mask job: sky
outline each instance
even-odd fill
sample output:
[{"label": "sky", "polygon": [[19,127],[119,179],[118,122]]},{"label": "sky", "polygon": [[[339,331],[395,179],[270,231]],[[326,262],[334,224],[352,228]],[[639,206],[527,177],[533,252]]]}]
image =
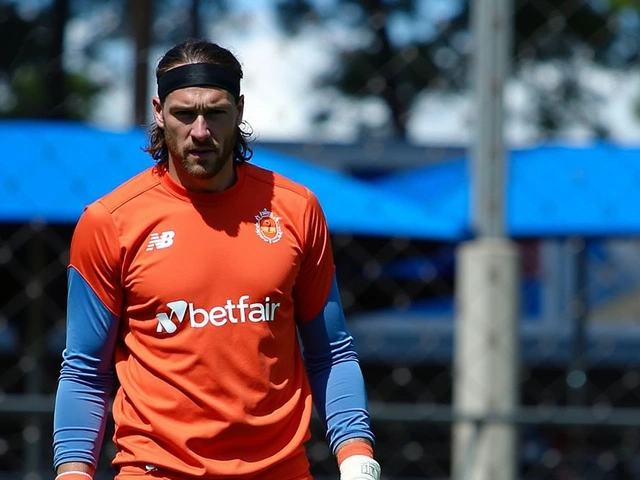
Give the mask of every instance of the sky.
[{"label": "sky", "polygon": [[[357,139],[357,119],[364,119],[372,128],[385,122],[386,111],[382,103],[376,100],[357,103],[333,93],[322,92],[313,86],[318,74],[331,67],[333,50],[340,42],[355,41],[337,30],[320,30],[310,31],[292,41],[278,30],[266,0],[241,0],[237,3],[238,13],[237,21],[211,27],[205,33],[233,51],[243,65],[245,76],[242,86],[246,99],[245,118],[251,125],[257,138],[267,141],[318,142],[350,142]],[[473,141],[475,105],[470,94],[444,96],[438,93],[427,93],[417,100],[408,130],[410,140],[417,144],[467,145]],[[98,126],[110,129],[130,128],[133,115],[133,77],[131,67],[133,60],[133,45],[122,40],[105,44],[101,52],[102,65],[93,67],[92,75],[109,79],[113,84],[100,98],[91,121]],[[579,79],[597,90],[604,100],[601,113],[612,130],[613,140],[621,143],[640,144],[640,121],[634,116],[633,107],[640,92],[640,69],[619,73],[609,73],[584,64]],[[537,139],[537,133],[530,120],[529,106],[533,104],[530,92],[514,79],[506,86],[505,103],[509,115],[505,124],[505,141],[515,146],[527,145]],[[95,18],[75,20],[67,31],[68,61],[73,62],[86,39],[97,28],[107,28],[109,17],[99,13]],[[337,115],[325,126],[320,128],[309,120],[318,104],[333,106]],[[446,16],[447,3],[443,0],[424,0],[433,13]],[[155,89],[152,69],[164,50],[150,52],[149,89]],[[564,132],[566,140],[583,141],[587,138],[585,131],[575,128]],[[546,81],[553,81],[553,74],[540,70]]]}]

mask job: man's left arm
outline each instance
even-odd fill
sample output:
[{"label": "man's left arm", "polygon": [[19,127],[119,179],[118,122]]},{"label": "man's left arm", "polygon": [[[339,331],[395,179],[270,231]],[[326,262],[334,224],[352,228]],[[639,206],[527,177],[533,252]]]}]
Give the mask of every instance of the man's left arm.
[{"label": "man's left arm", "polygon": [[341,475],[341,480],[378,480],[380,476],[380,467],[374,458],[373,448],[375,440],[370,424],[365,384],[352,337],[348,331],[336,281],[334,277],[330,293],[324,306],[316,317],[306,322],[299,322],[298,326],[306,368],[311,386],[316,411],[325,425],[327,441],[331,450],[336,457]]}]

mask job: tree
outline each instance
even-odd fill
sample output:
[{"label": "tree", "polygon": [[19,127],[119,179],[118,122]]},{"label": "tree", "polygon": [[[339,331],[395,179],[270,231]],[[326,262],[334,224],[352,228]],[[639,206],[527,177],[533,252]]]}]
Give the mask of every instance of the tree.
[{"label": "tree", "polygon": [[[80,54],[84,64],[100,63],[100,51],[107,41],[137,38],[136,51],[143,47],[146,52],[137,52],[140,66],[146,69],[146,63],[141,61],[151,46],[174,43],[187,37],[201,35],[198,23],[200,6],[199,0],[154,0],[154,9],[134,25],[134,19],[140,6],[138,0],[107,0],[96,2],[86,2],[82,0],[53,0],[48,4],[44,3],[24,16],[17,1],[0,0],[0,40],[3,46],[0,50],[0,87],[4,85],[8,100],[0,103],[0,117],[19,118],[43,118],[88,120],[92,112],[93,101],[108,84],[97,80],[84,73],[82,67],[74,70],[66,69],[62,61],[65,30],[71,19],[81,19],[98,28],[88,33],[89,37]],[[209,14],[217,15],[226,12],[228,0],[207,4]],[[145,81],[142,70],[138,68],[136,86]],[[101,25],[95,25],[95,16],[104,14],[105,20]],[[138,112],[135,124],[142,120]],[[142,97],[146,97],[144,89],[140,89]],[[149,28],[144,37],[140,35]],[[143,98],[145,106],[149,99]]]},{"label": "tree", "polygon": [[27,118],[86,119],[90,112],[91,101],[100,90],[100,86],[84,75],[64,70],[62,60],[64,31],[69,15],[69,0],[55,0],[48,10],[39,10],[34,18],[24,18],[18,13],[17,6],[12,3],[0,3],[0,17],[3,27],[0,31],[0,41],[3,47],[0,51],[0,84],[5,84],[8,99],[0,109],[0,117]]},{"label": "tree", "polygon": [[[470,4],[462,0],[450,8],[447,15],[432,16],[420,10],[424,3],[417,0],[335,0],[329,9],[327,3],[310,0],[278,0],[276,6],[282,29],[293,37],[309,27],[339,22],[360,41],[351,45],[338,46],[336,68],[321,79],[322,83],[339,91],[349,97],[362,98],[380,97],[389,110],[392,136],[406,138],[407,124],[417,97],[427,89],[458,93],[469,84],[469,61],[473,48],[470,30]],[[535,108],[538,126],[543,136],[551,136],[565,125],[568,116],[581,118],[595,136],[606,137],[609,131],[597,121],[597,95],[582,84],[572,63],[584,58],[593,63],[618,68],[626,66],[637,59],[638,53],[625,56],[614,49],[616,40],[623,33],[614,21],[614,9],[596,10],[588,0],[515,0],[514,35],[512,56],[515,75],[534,89],[538,102]],[[536,83],[527,74],[532,67],[543,63],[552,64],[561,76],[556,84]],[[393,26],[400,24],[411,33],[402,40],[393,40]],[[325,110],[317,115],[322,121],[331,117],[331,111]]]}]

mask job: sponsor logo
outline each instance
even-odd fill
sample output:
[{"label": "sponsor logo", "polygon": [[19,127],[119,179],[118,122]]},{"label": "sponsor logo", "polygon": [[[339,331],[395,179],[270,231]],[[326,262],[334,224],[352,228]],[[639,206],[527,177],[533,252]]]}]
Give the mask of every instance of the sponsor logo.
[{"label": "sponsor logo", "polygon": [[167,248],[173,245],[173,240],[175,236],[175,231],[163,231],[165,232],[157,233],[155,232],[151,234],[150,239],[146,248],[147,252],[154,249],[162,249]]},{"label": "sponsor logo", "polygon": [[380,476],[380,470],[375,464],[371,463],[363,463],[360,468],[361,472],[360,473],[365,476],[370,477],[373,479],[379,478]]},{"label": "sponsor logo", "polygon": [[275,320],[277,310],[281,304],[271,301],[270,297],[266,297],[264,302],[249,303],[250,295],[243,295],[235,302],[230,299],[226,300],[225,304],[208,308],[197,307],[192,303],[185,300],[172,301],[167,303],[169,313],[163,312],[156,315],[158,321],[157,332],[175,333],[179,325],[186,321],[193,328],[202,328],[208,325],[218,327],[229,324],[268,322]]},{"label": "sponsor logo", "polygon": [[271,244],[280,240],[282,236],[282,231],[279,222],[280,218],[276,216],[271,212],[265,209],[263,209],[259,214],[255,216],[255,227],[257,235],[265,241]]}]

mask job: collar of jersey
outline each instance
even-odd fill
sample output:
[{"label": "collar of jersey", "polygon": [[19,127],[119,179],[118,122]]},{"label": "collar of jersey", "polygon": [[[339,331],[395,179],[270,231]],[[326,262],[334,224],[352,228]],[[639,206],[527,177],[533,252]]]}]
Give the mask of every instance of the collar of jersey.
[{"label": "collar of jersey", "polygon": [[229,188],[220,192],[196,192],[188,190],[171,178],[167,172],[160,176],[160,184],[174,196],[183,200],[196,204],[215,204],[227,201],[234,196],[237,192],[241,190],[246,177],[246,171],[244,163],[235,163],[236,173],[236,182]]}]

